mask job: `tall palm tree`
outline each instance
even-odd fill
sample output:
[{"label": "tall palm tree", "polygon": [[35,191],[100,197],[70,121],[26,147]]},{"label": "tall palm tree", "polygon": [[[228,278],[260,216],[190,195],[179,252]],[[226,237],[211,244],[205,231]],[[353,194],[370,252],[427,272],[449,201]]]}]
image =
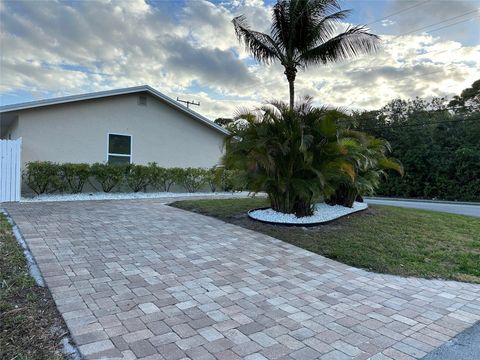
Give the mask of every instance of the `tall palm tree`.
[{"label": "tall palm tree", "polygon": [[341,10],[337,0],[279,0],[273,8],[272,13],[271,35],[252,30],[249,26],[244,15],[236,17],[232,21],[238,38],[245,43],[247,49],[258,62],[268,64],[278,59],[285,68],[285,74],[289,84],[290,98],[290,108],[293,109],[294,103],[294,83],[298,68],[304,68],[314,65],[339,61],[365,53],[370,53],[377,49],[379,42],[379,37],[368,32],[366,28],[362,26],[349,27],[343,32],[335,36],[336,24],[347,17],[351,10]]}]

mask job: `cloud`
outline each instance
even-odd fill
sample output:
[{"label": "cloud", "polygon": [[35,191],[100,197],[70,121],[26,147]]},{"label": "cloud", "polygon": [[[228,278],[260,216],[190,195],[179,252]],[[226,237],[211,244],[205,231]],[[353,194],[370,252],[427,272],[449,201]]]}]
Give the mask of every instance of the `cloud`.
[{"label": "cloud", "polygon": [[237,58],[232,51],[226,51],[215,48],[214,49],[202,47],[196,48],[192,46],[186,41],[178,39],[172,39],[166,46],[168,50],[168,54],[165,65],[168,69],[176,74],[179,78],[186,77],[187,81],[193,79],[211,87],[234,89],[240,90],[248,85],[252,82],[253,78],[244,62]]},{"label": "cloud", "polygon": [[386,27],[394,25],[395,23],[394,21],[387,19],[385,19],[381,21],[381,25],[384,27]]},{"label": "cloud", "polygon": [[[246,15],[253,29],[268,31],[271,19],[270,13],[271,7],[258,0],[217,2],[213,3],[202,0],[188,0],[184,3],[132,1],[41,2],[41,6],[30,1],[0,2],[2,29],[0,36],[0,89],[0,93],[29,92],[34,96],[47,97],[147,84],[174,98],[185,96],[201,102],[201,106],[197,111],[212,118],[232,116],[238,107],[252,107],[273,99],[288,99],[288,85],[279,62],[268,66],[256,64],[235,37],[231,21],[233,17],[240,14]],[[375,54],[340,63],[310,68],[299,73],[295,84],[298,96],[312,95],[318,103],[339,106],[376,108],[396,97],[434,96],[457,93],[477,79],[480,68],[480,46],[477,41],[472,44],[448,37],[418,33],[397,37],[391,34],[401,26],[409,29],[413,26],[407,15],[426,10],[425,4],[388,21],[388,26],[378,25],[376,31],[383,38],[383,50]],[[445,15],[446,11],[444,4],[428,22],[433,22]],[[393,1],[387,13],[400,9],[403,2]]]}]

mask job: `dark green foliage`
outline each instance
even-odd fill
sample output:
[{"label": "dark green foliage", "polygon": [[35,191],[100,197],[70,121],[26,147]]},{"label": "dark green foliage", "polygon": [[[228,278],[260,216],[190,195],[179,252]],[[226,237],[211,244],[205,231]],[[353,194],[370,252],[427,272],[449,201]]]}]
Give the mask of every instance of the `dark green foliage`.
[{"label": "dark green foliage", "polygon": [[243,187],[239,187],[236,180],[240,177],[240,171],[223,169],[222,170],[220,174],[220,186],[223,191],[232,191],[239,190],[239,191],[243,190]]},{"label": "dark green foliage", "polygon": [[177,178],[178,184],[182,185],[187,191],[192,193],[196,192],[203,186],[207,183],[208,179],[208,174],[209,170],[204,169],[200,168],[186,168],[184,169],[177,169]]},{"label": "dark green foliage", "polygon": [[365,129],[376,136],[383,138],[389,141],[392,147],[392,156],[400,160],[404,167],[406,175],[402,178],[393,173],[383,181],[376,193],[383,196],[413,198],[419,198],[472,201],[480,201],[480,112],[468,108],[456,109],[454,113],[445,109],[443,99],[435,99],[429,102],[419,99],[409,101],[395,100],[379,111],[359,113],[354,116],[360,129]]},{"label": "dark green foliage", "polygon": [[23,178],[26,184],[38,195],[46,193],[51,193],[62,189],[61,170],[58,164],[47,161],[35,161],[27,163],[23,174]]},{"label": "dark green foliage", "polygon": [[127,184],[134,192],[138,192],[142,190],[145,191],[147,186],[149,185],[152,178],[151,171],[152,167],[143,165],[130,164],[126,168],[125,179]]},{"label": "dark green foliage", "polygon": [[[358,131],[349,130],[336,124],[348,116],[339,112],[311,106],[311,99],[307,98],[305,102],[292,109],[285,103],[277,102],[267,105],[256,111],[240,114],[238,118],[246,121],[247,125],[231,129],[232,134],[226,140],[226,151],[223,161],[226,168],[239,171],[236,178],[242,180],[247,189],[256,192],[262,191],[267,193],[274,210],[285,213],[293,213],[298,217],[312,215],[315,202],[331,199],[340,186],[348,187],[354,195],[353,199],[360,195],[370,192],[377,186],[383,169],[388,168],[400,169],[399,164],[386,157],[388,150],[388,143]],[[329,202],[352,206],[351,196],[337,196]]]},{"label": "dark green foliage", "polygon": [[219,184],[219,178],[217,174],[217,170],[214,166],[214,168],[209,169],[206,171],[205,178],[206,182],[209,186],[211,191],[214,192],[215,192]]},{"label": "dark green foliage", "polygon": [[[61,165],[48,162],[29,162],[23,174],[24,181],[36,194],[51,193],[57,191],[65,191],[69,193],[81,193],[86,182],[94,178],[104,192],[110,192],[116,188],[120,188],[125,183],[133,192],[146,191],[149,185],[158,191],[169,192],[173,183],[184,187],[188,192],[196,192],[203,186],[208,184],[213,192],[219,186],[223,188],[226,180],[216,176],[218,171],[214,169],[192,168],[163,168],[154,163],[148,165],[96,163],[92,165],[67,163]],[[233,189],[233,182],[230,178],[228,187]],[[95,183],[90,184],[95,188]]]},{"label": "dark green foliage", "polygon": [[455,112],[460,113],[476,111],[480,111],[480,80],[478,80],[473,83],[471,87],[463,90],[459,96],[454,96],[453,98],[449,103],[449,107],[456,107]]},{"label": "dark green foliage", "polygon": [[403,169],[401,163],[394,159],[386,156],[391,152],[390,144],[386,141],[362,132],[339,126],[338,131],[339,137],[339,141],[342,145],[344,150],[343,156],[351,165],[355,176],[344,176],[339,179],[334,192],[331,197],[326,199],[326,202],[333,205],[337,204],[348,207],[352,207],[355,200],[366,195],[372,195],[380,184],[381,179],[385,177],[385,170],[390,169],[396,171],[398,174],[403,175]]},{"label": "dark green foliage", "polygon": [[106,192],[110,192],[116,187],[120,186],[123,181],[125,177],[126,171],[129,165],[104,164],[105,163],[96,163],[91,166],[91,171],[92,175],[96,181],[100,184],[103,191]]},{"label": "dark green foliage", "polygon": [[241,191],[245,190],[244,179],[241,171],[235,170],[229,170],[222,166],[218,166],[208,170],[205,177],[206,181],[210,188],[213,193],[219,189],[222,191],[230,192]]},{"label": "dark green foliage", "polygon": [[180,168],[168,168],[160,167],[155,163],[149,163],[150,173],[150,185],[154,187],[156,190],[161,191],[169,192],[172,185],[177,182],[179,174],[181,170]]},{"label": "dark green foliage", "polygon": [[219,167],[216,174],[217,182],[219,186],[222,191],[231,192],[248,190],[245,183],[244,178],[245,176],[242,171],[238,170],[227,169],[223,167]]},{"label": "dark green foliage", "polygon": [[81,193],[85,184],[88,180],[91,174],[90,171],[90,164],[80,164],[66,163],[61,165],[60,164],[61,177],[64,183],[64,189],[68,192],[75,193]]}]

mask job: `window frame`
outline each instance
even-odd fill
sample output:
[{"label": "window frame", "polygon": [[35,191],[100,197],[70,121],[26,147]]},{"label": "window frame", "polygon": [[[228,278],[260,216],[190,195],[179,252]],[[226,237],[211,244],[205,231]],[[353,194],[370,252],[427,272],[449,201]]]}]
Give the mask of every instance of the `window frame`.
[{"label": "window frame", "polygon": [[[106,149],[106,163],[109,164],[109,157],[112,156],[128,157],[129,159],[129,164],[133,164],[133,136],[130,134],[112,132],[108,132],[107,134]],[[130,153],[129,155],[125,154],[111,153],[109,151],[110,135],[125,136],[130,138]]]}]

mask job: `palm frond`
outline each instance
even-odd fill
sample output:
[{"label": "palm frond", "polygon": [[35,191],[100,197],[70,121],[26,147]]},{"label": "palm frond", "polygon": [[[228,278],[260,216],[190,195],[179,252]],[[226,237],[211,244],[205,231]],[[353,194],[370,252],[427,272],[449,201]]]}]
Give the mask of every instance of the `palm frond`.
[{"label": "palm frond", "polygon": [[379,166],[384,169],[389,169],[397,171],[400,175],[404,175],[404,171],[403,166],[398,160],[390,158],[384,158],[379,161]]},{"label": "palm frond", "polygon": [[323,43],[329,40],[334,34],[337,27],[338,23],[347,18],[351,11],[349,10],[340,10],[328,15],[320,17],[319,19],[313,19],[314,21],[312,25],[309,30],[309,40],[312,44]]},{"label": "palm frond", "polygon": [[346,31],[334,37],[318,46],[307,51],[301,54],[301,60],[307,65],[312,64],[334,62],[340,61],[363,54],[373,52],[377,50],[379,46],[379,42],[380,38],[376,35],[369,33],[365,27],[359,26],[348,28]]},{"label": "palm frond", "polygon": [[262,63],[270,63],[276,59],[282,60],[283,56],[280,50],[271,37],[267,34],[256,31],[250,29],[244,15],[241,15],[234,18],[232,21],[238,39],[244,42],[246,50],[249,51],[256,60]]},{"label": "palm frond", "polygon": [[273,6],[272,13],[272,22],[271,31],[272,37],[281,49],[285,50],[289,41],[290,35],[290,16],[288,3],[285,1],[279,1]]}]

